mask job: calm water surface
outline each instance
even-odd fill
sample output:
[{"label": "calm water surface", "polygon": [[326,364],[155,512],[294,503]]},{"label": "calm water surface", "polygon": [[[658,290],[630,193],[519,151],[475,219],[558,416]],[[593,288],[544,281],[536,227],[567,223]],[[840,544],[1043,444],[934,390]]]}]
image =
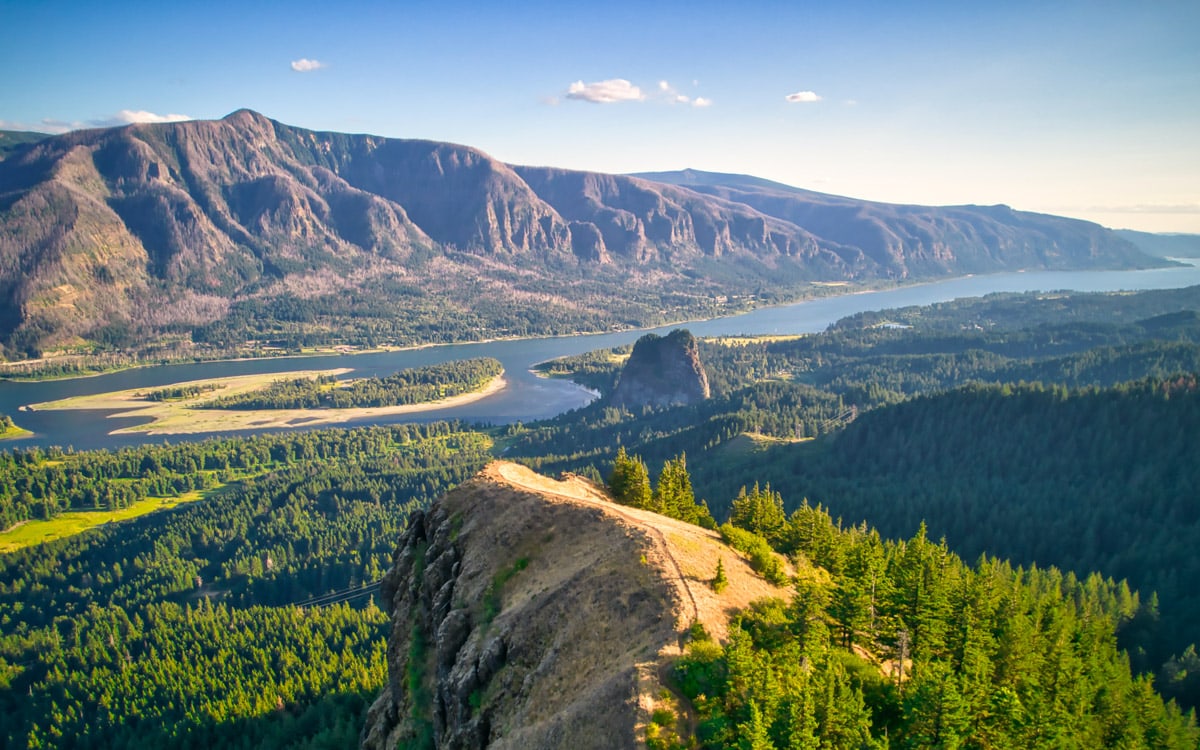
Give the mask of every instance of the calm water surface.
[{"label": "calm water surface", "polygon": [[[528,371],[532,365],[549,359],[631,343],[647,331],[638,331],[442,346],[399,352],[157,366],[74,380],[42,382],[0,382],[0,413],[13,415],[21,426],[34,431],[35,435],[9,445],[69,445],[79,448],[113,447],[163,441],[164,436],[108,435],[110,431],[138,420],[112,419],[107,412],[89,411],[18,412],[19,406],[73,396],[128,389],[156,387],[183,381],[234,375],[284,372],[298,369],[355,368],[351,376],[383,376],[401,369],[488,355],[503,363],[509,385],[501,392],[472,404],[413,415],[369,420],[357,424],[458,419],[470,422],[505,423],[546,418],[589,403],[593,394],[568,381],[538,378]],[[1163,289],[1200,285],[1200,266],[1138,271],[1044,272],[972,276],[881,291],[837,296],[752,311],[738,316],[688,323],[687,327],[698,336],[813,333],[846,316],[866,311],[935,303],[999,292],[1052,291],[1056,290],[1099,291]],[[169,436],[171,441],[202,439],[208,435]],[[650,330],[663,333],[675,325]]]}]

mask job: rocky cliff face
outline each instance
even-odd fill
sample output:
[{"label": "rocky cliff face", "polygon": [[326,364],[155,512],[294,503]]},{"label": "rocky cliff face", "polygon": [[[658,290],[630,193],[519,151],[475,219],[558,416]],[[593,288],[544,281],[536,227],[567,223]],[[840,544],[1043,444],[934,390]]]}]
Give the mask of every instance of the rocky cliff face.
[{"label": "rocky cliff face", "polygon": [[[412,518],[381,589],[392,621],[388,644],[389,682],[372,707],[362,734],[363,748],[385,750],[407,745],[443,748],[632,748],[644,743],[644,728],[665,687],[658,676],[693,623],[698,622],[719,638],[725,635],[729,613],[753,599],[781,593],[755,576],[737,553],[723,546],[715,533],[650,513],[612,504],[602,490],[583,480],[551,481],[515,464],[496,463]],[[719,596],[707,584],[721,558],[732,584]]]},{"label": "rocky cliff face", "polygon": [[474,311],[526,299],[531,317],[547,307],[540,280],[609,275],[617,286],[652,296],[671,282],[703,296],[741,293],[749,285],[796,285],[807,281],[925,276],[1031,268],[1128,267],[1153,263],[1129,243],[1097,225],[991,207],[934,208],[878,204],[813,193],[750,178],[689,172],[651,175],[660,182],[632,177],[508,165],[465,145],[304,130],[242,109],[222,119],[79,131],[35,141],[12,133],[0,143],[0,343],[22,351],[103,338],[106,329],[131,326],[151,335],[221,320],[235,301],[380,289],[379,278],[403,279],[425,292],[451,296],[463,287],[445,279],[463,277],[491,294],[474,294],[464,305]]},{"label": "rocky cliff face", "polygon": [[637,341],[628,360],[622,370],[612,396],[613,404],[634,410],[646,406],[658,407],[693,403],[710,397],[710,389],[705,371],[700,361],[697,343],[691,333],[684,329],[676,329],[664,337],[649,333]]}]

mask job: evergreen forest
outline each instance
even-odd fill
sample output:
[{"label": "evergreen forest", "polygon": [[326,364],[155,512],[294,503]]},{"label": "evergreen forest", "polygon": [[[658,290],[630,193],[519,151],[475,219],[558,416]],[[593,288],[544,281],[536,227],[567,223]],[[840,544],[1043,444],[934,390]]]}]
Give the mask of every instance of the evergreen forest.
[{"label": "evergreen forest", "polygon": [[[843,748],[1200,747],[1194,709],[1200,702],[1200,598],[1190,590],[1200,546],[1200,450],[1191,438],[1200,420],[1200,288],[1121,295],[1005,295],[854,316],[809,337],[700,341],[713,397],[692,405],[630,411],[607,403],[625,351],[602,351],[550,363],[543,369],[598,390],[598,401],[544,422],[491,426],[442,423],[296,432],[104,451],[17,448],[0,453],[0,530],[171,497],[199,498],[172,508],[0,555],[0,740],[6,748],[166,747],[325,748],[355,746],[366,708],[385,683],[387,623],[375,597],[408,516],[500,455],[548,474],[571,470],[608,483],[616,500],[717,530],[765,576],[791,585],[789,597],[758,602],[738,616],[725,644],[697,631],[670,674],[690,722],[656,715],[648,735],[652,747]],[[472,360],[446,376],[457,382],[491,380],[496,364]],[[328,393],[332,384],[309,381],[294,390]]]}]

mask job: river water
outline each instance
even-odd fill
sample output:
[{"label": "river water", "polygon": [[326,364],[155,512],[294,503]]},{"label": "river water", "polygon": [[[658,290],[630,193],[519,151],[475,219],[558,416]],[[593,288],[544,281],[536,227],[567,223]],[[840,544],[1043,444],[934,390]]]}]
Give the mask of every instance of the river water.
[{"label": "river water", "polygon": [[[60,445],[84,449],[161,442],[165,437],[134,434],[110,435],[110,431],[139,420],[114,419],[102,411],[52,411],[18,412],[20,406],[81,395],[136,388],[157,387],[177,382],[234,375],[284,372],[298,369],[355,368],[351,376],[383,376],[401,369],[488,355],[503,363],[509,385],[499,393],[468,405],[417,414],[365,421],[357,424],[454,419],[498,424],[547,418],[588,403],[594,395],[569,381],[538,378],[528,371],[532,365],[549,359],[632,343],[647,331],[641,330],[615,333],[553,337],[441,346],[396,352],[154,366],[88,378],[35,382],[0,382],[0,413],[12,415],[21,426],[36,433],[9,446]],[[758,310],[731,317],[684,323],[697,336],[814,333],[847,316],[860,312],[934,303],[998,292],[1054,291],[1108,291],[1180,288],[1200,284],[1200,265],[1135,271],[1041,272],[972,276],[878,291],[835,296]],[[202,439],[208,435],[173,435],[171,441]],[[650,329],[662,333],[679,325]]]}]

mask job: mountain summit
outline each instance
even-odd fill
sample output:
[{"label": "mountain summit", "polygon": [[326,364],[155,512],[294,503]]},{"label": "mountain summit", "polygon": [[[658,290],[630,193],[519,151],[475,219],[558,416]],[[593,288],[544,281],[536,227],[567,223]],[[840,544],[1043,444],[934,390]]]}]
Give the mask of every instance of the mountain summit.
[{"label": "mountain summit", "polygon": [[[645,746],[645,730],[665,690],[665,669],[697,624],[717,639],[725,639],[730,615],[755,599],[783,594],[752,571],[743,555],[722,544],[718,533],[646,511],[615,504],[603,489],[577,476],[556,482],[515,463],[495,462],[411,519],[381,590],[391,621],[388,685],[369,712],[361,745],[368,750],[413,746],[467,748],[633,748]],[[709,584],[720,562],[730,584],[719,594]]]},{"label": "mountain summit", "polygon": [[261,338],[292,330],[311,337],[364,315],[384,321],[369,327],[397,343],[645,324],[673,304],[682,317],[713,313],[712,301],[767,289],[795,296],[810,281],[910,278],[1031,268],[1122,268],[1154,264],[1126,241],[1095,224],[992,207],[927,208],[869,203],[813,193],[753,178],[693,172],[624,176],[507,165],[474,148],[445,143],[312,131],[285,125],[247,109],[220,119],[78,131],[12,145],[0,165],[0,339],[10,357],[90,343],[124,346],[216,325],[208,339]]}]

